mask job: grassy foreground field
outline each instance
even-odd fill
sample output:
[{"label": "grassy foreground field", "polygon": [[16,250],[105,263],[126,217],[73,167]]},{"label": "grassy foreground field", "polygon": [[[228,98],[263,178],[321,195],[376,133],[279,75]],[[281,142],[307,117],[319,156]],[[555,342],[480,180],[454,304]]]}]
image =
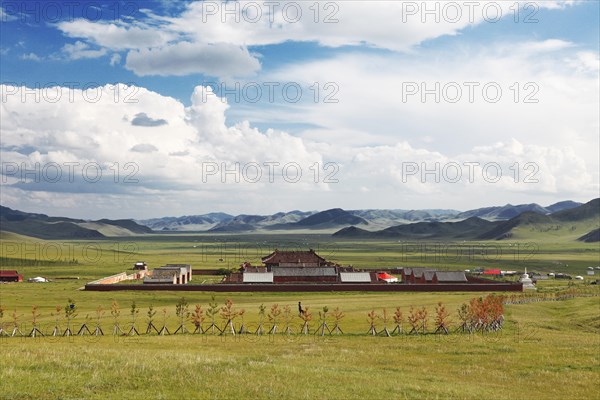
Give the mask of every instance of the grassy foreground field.
[{"label": "grassy foreground field", "polygon": [[[141,309],[136,325],[142,332],[146,325],[145,314],[150,303],[159,311],[154,320],[161,324],[160,310],[167,309],[169,330],[176,330],[175,304],[183,294],[191,305],[200,304],[206,309],[211,293],[121,292],[108,293],[77,291],[87,281],[122,271],[139,258],[153,266],[168,262],[191,262],[195,268],[233,267],[250,251],[259,254],[275,240],[267,238],[234,238],[173,235],[98,242],[43,242],[15,236],[3,237],[3,269],[18,269],[26,278],[39,275],[52,278],[79,276],[80,280],[56,280],[47,284],[0,284],[0,302],[5,308],[3,326],[10,327],[11,314],[15,309],[24,333],[31,329],[31,305],[38,305],[40,329],[47,333],[53,329],[55,306],[65,306],[71,297],[79,309],[73,325],[77,328],[89,317],[93,322],[98,305],[106,311],[100,321],[107,337],[80,337],[0,338],[0,395],[1,399],[213,398],[350,399],[418,398],[521,399],[600,399],[600,296],[506,306],[504,330],[495,334],[405,335],[388,338],[368,336],[367,312],[401,307],[406,317],[411,306],[428,308],[431,331],[435,306],[440,300],[450,309],[453,329],[459,324],[455,309],[477,294],[469,293],[219,293],[215,299],[221,305],[229,297],[238,309],[246,309],[245,325],[255,330],[260,305],[294,305],[300,301],[316,315],[310,326],[316,329],[318,309],[340,307],[347,316],[340,322],[345,335],[320,337],[315,335],[235,336],[187,335],[123,337],[110,335],[113,321],[109,313],[113,299],[120,305],[119,323],[126,330],[130,325],[129,308],[133,300]],[[463,267],[502,265],[505,269],[536,268],[584,275],[586,266],[598,264],[597,244],[562,244],[542,243],[532,255],[516,259],[512,253],[493,260],[426,261],[433,254],[444,254],[435,249],[398,251],[398,243],[372,242],[323,242],[321,252],[331,259],[360,266],[434,265],[441,269]],[[321,239],[316,237],[277,238],[278,246],[311,246]],[[548,281],[539,284],[540,293],[566,289],[568,281]],[[54,257],[50,249],[72,249],[73,257]],[[495,243],[476,243],[471,249],[487,248]],[[294,316],[293,327],[298,333],[301,320]],[[92,247],[101,250],[82,257]],[[572,282],[591,289],[586,282]]]},{"label": "grassy foreground field", "polygon": [[562,301],[509,306],[506,330],[497,335],[403,336],[390,338],[347,335],[337,337],[293,336],[231,337],[182,335],[162,337],[139,337],[3,338],[0,346],[3,355],[0,370],[0,392],[5,399],[148,398],[255,398],[308,399],[319,397],[338,399],[359,398],[399,398],[598,399],[600,370],[599,349],[600,319],[598,312],[598,297]]}]

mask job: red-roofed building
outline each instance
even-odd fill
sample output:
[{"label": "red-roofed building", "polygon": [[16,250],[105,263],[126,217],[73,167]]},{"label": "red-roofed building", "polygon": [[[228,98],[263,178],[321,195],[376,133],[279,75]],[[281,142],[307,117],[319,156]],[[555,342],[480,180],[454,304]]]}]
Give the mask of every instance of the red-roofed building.
[{"label": "red-roofed building", "polygon": [[16,270],[3,270],[5,271],[0,271],[0,281],[5,282],[22,282],[23,280],[23,275],[18,273]]},{"label": "red-roofed building", "polygon": [[394,276],[384,272],[383,273],[379,273],[377,276],[379,280],[382,280],[389,283],[396,282],[398,281],[397,277]]},{"label": "red-roofed building", "polygon": [[483,273],[483,275],[488,275],[501,276],[502,274],[501,270],[499,269],[488,269],[490,270],[485,270]]}]

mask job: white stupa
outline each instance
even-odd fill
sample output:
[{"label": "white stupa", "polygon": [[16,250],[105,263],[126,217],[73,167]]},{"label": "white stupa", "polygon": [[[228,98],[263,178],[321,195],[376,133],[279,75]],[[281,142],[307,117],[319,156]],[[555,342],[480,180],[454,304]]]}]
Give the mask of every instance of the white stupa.
[{"label": "white stupa", "polygon": [[537,290],[527,272],[527,271],[526,267],[524,273],[519,280],[523,285],[523,290]]}]

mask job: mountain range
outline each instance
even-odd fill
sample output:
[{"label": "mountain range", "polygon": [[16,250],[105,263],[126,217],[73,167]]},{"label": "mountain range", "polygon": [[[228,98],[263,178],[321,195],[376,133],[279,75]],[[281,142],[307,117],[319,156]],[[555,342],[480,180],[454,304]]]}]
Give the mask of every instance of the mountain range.
[{"label": "mountain range", "polygon": [[281,212],[271,215],[233,215],[222,213],[215,213],[178,217],[167,217],[136,221],[130,219],[118,220],[103,219],[94,221],[61,217],[50,217],[44,214],[28,213],[0,206],[0,231],[11,232],[43,239],[89,239],[116,236],[127,236],[161,232],[252,233],[310,233],[331,234],[338,238],[383,239],[419,239],[488,240],[529,237],[533,235],[565,235],[584,242],[598,241],[600,221],[600,198],[584,204],[571,201],[564,201],[545,207],[536,204],[510,205],[482,208],[466,211],[439,209],[415,210],[345,210],[338,208],[322,211],[299,211]]},{"label": "mountain range", "polygon": [[555,237],[573,237],[578,240],[586,242],[599,242],[600,210],[600,199],[595,199],[587,203],[573,207],[557,207],[558,211],[548,214],[544,214],[534,211],[525,211],[507,220],[498,220],[490,221],[477,216],[472,216],[459,222],[421,222],[394,226],[375,231],[370,231],[354,226],[343,228],[332,235],[338,238],[376,239],[391,239],[408,240],[421,239],[486,240],[498,240],[512,238],[518,239]]},{"label": "mountain range", "polygon": [[228,214],[218,213],[191,216],[158,218],[136,221],[157,231],[203,231],[217,233],[237,233],[299,230],[322,231],[332,233],[347,226],[357,226],[369,231],[375,231],[395,226],[421,222],[456,222],[475,217],[490,221],[504,221],[528,211],[545,215],[559,211],[574,208],[582,204],[572,201],[564,201],[544,207],[534,203],[530,204],[497,206],[481,208],[462,212],[450,209],[430,209],[418,210],[386,209],[344,210],[337,208],[319,212],[315,211],[299,211],[281,212],[271,215],[244,215],[233,216]]}]

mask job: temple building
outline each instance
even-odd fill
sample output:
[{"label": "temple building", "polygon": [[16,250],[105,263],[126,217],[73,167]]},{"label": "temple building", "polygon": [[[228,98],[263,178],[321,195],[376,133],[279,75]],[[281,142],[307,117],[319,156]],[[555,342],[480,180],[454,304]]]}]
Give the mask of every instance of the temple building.
[{"label": "temple building", "polygon": [[248,283],[335,283],[339,281],[339,266],[326,260],[317,254],[313,249],[306,251],[284,251],[276,250],[270,254],[262,258],[263,267],[254,267],[247,263],[243,263],[239,273],[230,275],[230,281]]},{"label": "temple building", "polygon": [[296,283],[300,284],[321,283],[374,283],[378,281],[377,273],[373,272],[358,271],[351,267],[343,267],[318,255],[312,248],[307,251],[284,251],[276,250],[267,256],[260,258],[264,266],[256,267],[246,262],[242,264],[239,272],[231,274],[227,281],[231,283],[268,283],[291,284]]},{"label": "temple building", "polygon": [[[424,267],[396,267],[382,270],[372,269],[356,269],[351,266],[343,266],[329,261],[317,254],[313,249],[306,251],[286,251],[276,250],[261,259],[263,266],[252,266],[249,262],[244,262],[238,272],[234,272],[224,279],[224,283],[239,284],[268,284],[331,285],[350,286],[358,284],[372,285],[396,285],[422,287],[446,287],[450,290],[465,285],[483,285],[497,283],[491,280],[468,275],[463,271],[450,271]],[[523,278],[524,286],[527,286],[527,280]]]},{"label": "temple building", "polygon": [[274,267],[290,267],[309,268],[324,267],[328,265],[332,265],[332,263],[328,263],[324,258],[316,254],[314,250],[310,249],[309,251],[281,251],[277,250],[266,256],[261,259],[269,272]]}]

